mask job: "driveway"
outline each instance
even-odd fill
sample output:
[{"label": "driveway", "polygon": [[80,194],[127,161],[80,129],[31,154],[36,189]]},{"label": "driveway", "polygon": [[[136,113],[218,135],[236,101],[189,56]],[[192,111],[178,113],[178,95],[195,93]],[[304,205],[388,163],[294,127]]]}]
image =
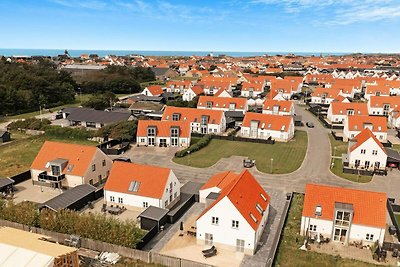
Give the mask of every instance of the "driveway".
[{"label": "driveway", "polygon": [[[370,183],[364,184],[355,183],[336,176],[330,172],[331,152],[331,148],[328,135],[331,131],[323,127],[316,117],[306,110],[304,106],[296,105],[296,113],[302,116],[304,122],[314,122],[315,128],[299,127],[299,129],[307,131],[308,135],[308,149],[304,160],[300,168],[293,173],[287,174],[274,175],[261,173],[254,168],[250,169],[260,183],[265,188],[273,188],[285,192],[304,192],[306,183],[319,183],[329,185],[359,189],[387,192],[390,197],[400,198],[400,173],[397,171],[390,172],[388,176],[376,176]],[[182,182],[190,181],[201,182],[206,182],[213,174],[228,170],[239,172],[243,170],[242,163],[243,157],[237,156],[233,156],[229,158],[223,158],[214,165],[208,168],[195,168],[177,164],[172,161],[173,155],[178,149],[172,148],[134,147],[124,155],[131,158],[134,162],[171,168]],[[290,155],[287,155],[287,159],[290,160]]]}]

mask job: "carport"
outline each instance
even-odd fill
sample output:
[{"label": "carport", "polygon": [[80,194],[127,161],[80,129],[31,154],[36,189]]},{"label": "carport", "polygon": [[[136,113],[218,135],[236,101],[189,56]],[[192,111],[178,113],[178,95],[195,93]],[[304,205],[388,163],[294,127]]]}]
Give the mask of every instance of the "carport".
[{"label": "carport", "polygon": [[141,229],[150,230],[154,227],[157,226],[158,230],[160,229],[160,226],[165,225],[167,221],[167,215],[169,211],[169,210],[152,206],[150,206],[139,215],[138,218],[140,218],[140,225]]},{"label": "carport", "polygon": [[96,189],[94,186],[87,184],[82,184],[84,185],[79,185],[73,188],[68,190],[61,194],[49,200],[41,205],[39,209],[46,208],[57,211],[64,209],[76,210],[80,210],[90,202],[95,200],[95,193]]},{"label": "carport", "polygon": [[15,181],[9,178],[0,178],[0,192],[3,192],[8,191],[12,188],[12,184],[13,185]]},{"label": "carport", "polygon": [[387,148],[386,147],[387,157],[387,166],[393,168],[400,168],[400,155],[398,151],[393,149]]}]

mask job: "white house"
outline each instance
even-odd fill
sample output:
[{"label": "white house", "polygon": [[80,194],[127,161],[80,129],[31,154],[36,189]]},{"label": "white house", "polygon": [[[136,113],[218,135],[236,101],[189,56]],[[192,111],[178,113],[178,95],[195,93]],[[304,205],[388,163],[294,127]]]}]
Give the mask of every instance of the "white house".
[{"label": "white house", "polygon": [[349,142],[348,147],[347,160],[348,158],[348,166],[349,168],[369,170],[369,171],[380,170],[385,170],[387,161],[387,153],[381,142],[376,138],[369,128],[366,128],[357,135],[353,140]]},{"label": "white house", "polygon": [[270,198],[254,177],[248,170],[244,170],[238,177],[224,187],[217,195],[216,199],[201,213],[196,222],[196,233],[197,243],[210,246],[214,245],[218,248],[222,248],[231,249],[251,255],[255,253],[258,242],[266,225],[269,213]]},{"label": "white house", "polygon": [[162,121],[173,121],[190,122],[190,129],[192,133],[211,134],[222,134],[226,129],[226,118],[224,112],[221,110],[199,109],[188,108],[168,106],[165,109],[162,117]]},{"label": "white house", "polygon": [[227,111],[239,111],[244,113],[248,110],[247,99],[245,98],[226,97],[210,96],[200,96],[199,99],[197,106],[198,109],[209,109]]},{"label": "white house", "polygon": [[364,97],[365,99],[369,101],[371,96],[390,96],[390,87],[388,86],[378,84],[376,85],[370,85],[366,86]]},{"label": "white house", "polygon": [[337,96],[341,94],[341,90],[340,89],[326,88],[319,87],[315,89],[313,93],[311,93],[311,103],[316,104],[325,104],[327,105],[331,103]]},{"label": "white house", "polygon": [[256,113],[250,112],[246,112],[242,125],[241,132],[241,136],[250,138],[267,139],[271,137],[274,141],[287,142],[294,137],[294,122],[292,116],[285,116],[265,114]]},{"label": "white house", "polygon": [[368,106],[369,114],[371,115],[375,115],[388,116],[390,112],[394,110],[395,109],[400,108],[400,96],[370,96],[370,98],[368,102]]},{"label": "white house", "polygon": [[107,205],[117,205],[126,207],[127,209],[144,208],[151,206],[168,209],[180,200],[180,189],[181,185],[175,174],[171,169],[154,166],[123,162],[119,161],[114,161],[109,178],[104,187],[104,200]]},{"label": "white house", "polygon": [[204,94],[204,89],[200,86],[196,85],[192,87],[191,87],[184,92],[182,96],[182,100],[185,101],[191,101],[197,96],[201,94]]},{"label": "white house", "polygon": [[287,116],[293,116],[295,111],[293,102],[288,100],[283,100],[283,101],[271,99],[267,99],[264,101],[262,113],[265,114],[269,114]]},{"label": "white house", "polygon": [[90,184],[98,187],[102,186],[108,177],[112,164],[112,160],[98,148],[94,146],[90,146],[49,141],[45,141],[31,165],[30,169],[32,182],[36,185],[53,187],[54,188],[71,188],[83,184]]},{"label": "white house", "polygon": [[192,87],[192,82],[183,80],[184,81],[168,81],[166,85],[166,91],[169,92],[173,93],[184,94],[188,89]]},{"label": "white house", "polygon": [[241,96],[244,97],[256,97],[262,93],[264,92],[264,88],[266,83],[258,83],[244,82],[243,84],[242,82]]},{"label": "white house", "polygon": [[136,139],[138,146],[148,146],[171,147],[189,147],[191,138],[190,123],[189,121],[169,121],[147,120],[138,120],[137,135]]},{"label": "white house", "polygon": [[154,85],[146,87],[145,88],[142,92],[143,95],[150,96],[160,96],[164,93],[162,87],[158,85]]},{"label": "white house", "polygon": [[357,102],[349,102],[351,103],[333,101],[330,105],[328,109],[327,116],[328,120],[332,122],[333,123],[344,123],[345,119],[349,116],[358,115],[368,115],[368,108],[367,103]]},{"label": "white house", "polygon": [[400,109],[398,108],[393,110],[389,113],[388,120],[390,127],[399,128],[400,126]]},{"label": "white house", "polygon": [[361,241],[365,244],[371,245],[377,241],[382,245],[384,239],[386,224],[386,205],[387,197],[386,193],[374,192],[322,185],[312,184],[307,184],[306,187],[300,230],[301,235],[316,239],[322,235],[324,238],[328,238],[334,242],[341,243],[346,245],[350,242]]},{"label": "white house", "polygon": [[378,116],[364,116],[354,115],[352,116],[348,116],[344,123],[343,136],[343,141],[347,142],[347,141],[352,139],[360,133],[363,129],[368,128],[370,129],[378,140],[383,143],[387,142],[387,124],[386,117]]}]

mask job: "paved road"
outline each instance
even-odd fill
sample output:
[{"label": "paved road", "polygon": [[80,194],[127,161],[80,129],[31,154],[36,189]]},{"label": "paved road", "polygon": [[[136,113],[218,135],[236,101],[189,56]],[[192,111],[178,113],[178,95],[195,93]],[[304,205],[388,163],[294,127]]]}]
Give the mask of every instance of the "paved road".
[{"label": "paved road", "polygon": [[[301,106],[296,106],[296,114],[303,116],[303,122],[313,122],[316,127],[312,128],[302,127],[302,130],[308,131],[308,148],[306,156],[300,168],[294,172],[289,174],[277,175],[265,174],[258,171],[254,168],[250,170],[255,176],[263,187],[268,188],[272,188],[286,192],[304,192],[306,183],[320,183],[330,185],[359,189],[388,192],[389,197],[400,198],[400,174],[397,170],[390,172],[388,176],[375,176],[371,182],[366,184],[355,183],[336,176],[329,170],[331,159],[331,148],[328,135],[330,131],[323,127],[315,117]],[[243,169],[242,164],[243,157],[235,156],[222,159],[214,165],[208,168],[196,168],[180,165],[175,163],[171,160],[176,149],[155,148],[143,147],[134,147],[127,155],[131,157],[132,161],[145,164],[151,164],[171,168],[182,181],[188,181],[205,182],[215,173],[227,170],[231,170],[239,172]],[[291,155],[287,155],[288,162]]]}]

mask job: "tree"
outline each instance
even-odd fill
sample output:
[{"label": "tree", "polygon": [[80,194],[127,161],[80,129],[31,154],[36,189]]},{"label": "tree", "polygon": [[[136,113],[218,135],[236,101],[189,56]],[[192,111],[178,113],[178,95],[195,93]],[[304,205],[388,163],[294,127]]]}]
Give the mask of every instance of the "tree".
[{"label": "tree", "polygon": [[98,130],[95,134],[95,136],[100,137],[106,138],[107,137],[111,139],[126,141],[128,141],[132,140],[136,138],[137,126],[137,120],[133,121],[125,121],[112,124],[104,126]]},{"label": "tree", "polygon": [[106,93],[92,95],[87,101],[83,103],[83,106],[86,107],[93,108],[97,110],[103,110],[109,107],[112,107],[114,103],[118,100],[115,94],[111,92],[104,92]]}]

